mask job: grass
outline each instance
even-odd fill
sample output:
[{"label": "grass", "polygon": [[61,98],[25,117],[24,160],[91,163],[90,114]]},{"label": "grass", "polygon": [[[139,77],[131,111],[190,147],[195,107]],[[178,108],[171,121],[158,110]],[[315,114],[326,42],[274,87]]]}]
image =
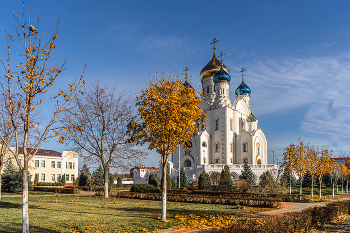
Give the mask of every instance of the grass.
[{"label": "grass", "polygon": [[[29,195],[53,195],[56,194],[52,192],[38,191],[29,191]],[[22,195],[22,192],[16,193],[5,192],[1,192],[1,196],[9,196],[18,195]]]},{"label": "grass", "polygon": [[[177,224],[176,220],[164,222],[159,220],[161,208],[161,202],[135,199],[110,198],[107,200],[101,197],[91,196],[68,196],[50,197],[43,196],[39,197],[29,196],[29,205],[30,227],[31,232],[129,232],[154,231],[171,227]],[[239,210],[236,206],[223,205],[168,202],[167,209],[168,219],[173,219],[177,214],[185,216],[192,214],[211,214],[244,216],[250,213],[261,211],[263,209],[248,207]],[[21,197],[8,197],[0,199],[0,232],[21,232],[22,223],[21,216]]]}]

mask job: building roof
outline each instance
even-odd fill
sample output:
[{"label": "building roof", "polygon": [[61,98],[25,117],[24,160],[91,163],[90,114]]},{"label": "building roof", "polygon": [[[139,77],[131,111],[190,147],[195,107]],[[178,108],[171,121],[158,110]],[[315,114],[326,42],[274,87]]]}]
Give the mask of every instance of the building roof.
[{"label": "building roof", "polygon": [[[62,153],[52,150],[40,149],[39,148],[35,155],[42,156],[58,157],[62,157]],[[35,150],[32,148],[27,148],[27,152],[28,150],[29,154],[31,154],[35,153]],[[21,146],[19,149],[19,154],[23,154],[23,149]]]}]

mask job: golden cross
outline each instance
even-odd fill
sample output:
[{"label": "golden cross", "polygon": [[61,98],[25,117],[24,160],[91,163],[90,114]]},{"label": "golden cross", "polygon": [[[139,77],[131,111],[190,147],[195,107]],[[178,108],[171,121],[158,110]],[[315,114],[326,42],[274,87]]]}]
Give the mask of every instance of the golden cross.
[{"label": "golden cross", "polygon": [[221,58],[220,61],[223,62],[222,58],[224,54],[225,55],[226,54],[221,51],[220,54],[219,58],[220,57]]},{"label": "golden cross", "polygon": [[244,72],[247,71],[243,66],[240,72],[242,73],[241,77],[242,75],[242,83],[244,80]]},{"label": "golden cross", "polygon": [[219,41],[220,40],[217,40],[214,36],[213,42],[209,44],[213,44],[214,45],[213,50],[214,48],[214,55],[216,53],[215,50],[216,50],[215,43]]},{"label": "golden cross", "polygon": [[187,82],[187,71],[190,69],[186,66],[183,70],[184,70],[185,73],[186,71],[185,76],[186,74],[185,78]]}]

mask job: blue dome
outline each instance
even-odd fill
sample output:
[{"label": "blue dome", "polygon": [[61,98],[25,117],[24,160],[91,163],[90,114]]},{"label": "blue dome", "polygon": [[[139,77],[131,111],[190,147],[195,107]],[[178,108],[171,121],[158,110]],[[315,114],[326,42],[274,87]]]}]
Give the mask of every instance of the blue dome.
[{"label": "blue dome", "polygon": [[230,75],[224,70],[222,66],[221,66],[220,70],[216,73],[213,79],[214,83],[225,82],[229,83],[231,79]]},{"label": "blue dome", "polygon": [[257,119],[252,113],[252,111],[249,116],[247,118],[247,122],[253,122],[257,121]]},{"label": "blue dome", "polygon": [[238,95],[250,95],[251,91],[251,89],[245,84],[243,80],[242,81],[242,82],[238,88],[237,88],[235,92],[237,96]]}]

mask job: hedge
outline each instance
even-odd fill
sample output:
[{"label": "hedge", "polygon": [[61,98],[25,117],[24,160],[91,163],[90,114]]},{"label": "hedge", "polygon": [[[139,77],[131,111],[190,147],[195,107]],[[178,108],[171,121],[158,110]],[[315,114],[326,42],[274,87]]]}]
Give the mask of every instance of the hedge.
[{"label": "hedge", "polygon": [[[281,206],[281,199],[265,199],[239,198],[223,197],[219,197],[199,195],[177,194],[167,194],[167,201],[182,202],[196,203],[211,204],[217,204],[240,205],[249,206],[270,207],[277,207]],[[162,193],[145,193],[123,192],[112,193],[111,197],[112,196],[123,198],[145,199],[148,200],[161,200]]]},{"label": "hedge", "polygon": [[276,199],[276,198],[280,199],[285,202],[290,202],[292,196],[292,201],[300,202],[300,196],[299,194],[295,194],[289,195],[291,194],[285,194],[271,193],[267,194],[259,193],[236,192],[218,191],[213,191],[195,190],[189,191],[191,190],[168,190],[168,193],[179,194],[190,194],[197,195],[214,196],[229,197],[234,198],[238,198],[269,199]]},{"label": "hedge", "polygon": [[324,207],[315,207],[309,208],[300,212],[293,212],[270,216],[271,217],[264,217],[260,222],[252,219],[247,219],[243,222],[239,224],[228,227],[217,231],[217,232],[222,233],[230,233],[228,232],[241,233],[245,232],[254,233],[278,233],[301,232],[305,232],[311,229],[313,226],[324,223],[329,222],[338,216],[339,214],[343,213],[349,214],[350,210],[350,202],[349,201],[345,202],[339,202],[329,203]]}]

